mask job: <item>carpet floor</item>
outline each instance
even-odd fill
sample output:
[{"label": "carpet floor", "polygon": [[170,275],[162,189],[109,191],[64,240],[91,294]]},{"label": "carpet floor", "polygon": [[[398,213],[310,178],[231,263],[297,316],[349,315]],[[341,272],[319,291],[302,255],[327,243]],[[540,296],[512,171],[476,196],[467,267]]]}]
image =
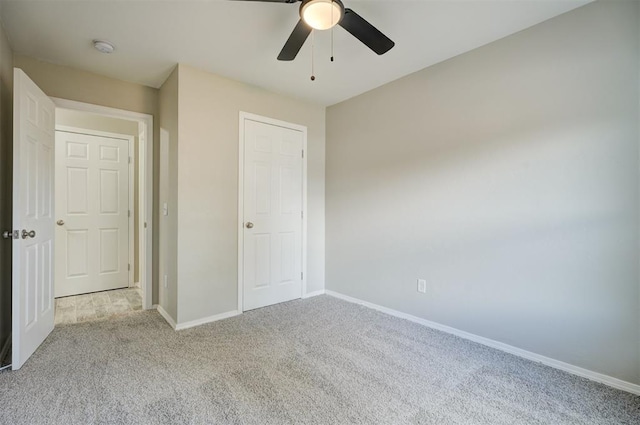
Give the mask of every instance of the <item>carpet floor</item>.
[{"label": "carpet floor", "polygon": [[639,397],[422,326],[324,295],[306,300],[299,300],[249,312],[240,316],[175,333],[155,311],[143,312],[107,320],[58,326],[20,371],[0,373],[0,424],[455,424],[640,424],[640,401]]}]

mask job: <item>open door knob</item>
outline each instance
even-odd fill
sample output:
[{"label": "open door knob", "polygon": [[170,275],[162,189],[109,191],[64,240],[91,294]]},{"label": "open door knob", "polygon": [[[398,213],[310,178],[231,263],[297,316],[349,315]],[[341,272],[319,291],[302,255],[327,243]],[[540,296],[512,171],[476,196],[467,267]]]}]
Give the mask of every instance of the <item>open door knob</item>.
[{"label": "open door knob", "polygon": [[57,225],[62,226],[65,224],[64,220],[58,220],[56,223]]},{"label": "open door knob", "polygon": [[254,227],[254,224],[251,222],[247,222],[246,224],[246,228],[250,229]]}]

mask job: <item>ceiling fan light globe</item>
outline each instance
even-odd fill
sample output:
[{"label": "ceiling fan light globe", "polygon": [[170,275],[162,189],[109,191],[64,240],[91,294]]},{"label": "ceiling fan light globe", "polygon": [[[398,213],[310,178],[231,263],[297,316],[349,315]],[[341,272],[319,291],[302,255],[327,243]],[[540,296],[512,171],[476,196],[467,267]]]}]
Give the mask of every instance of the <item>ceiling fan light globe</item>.
[{"label": "ceiling fan light globe", "polygon": [[319,30],[324,30],[329,29],[338,24],[342,17],[343,9],[340,3],[334,0],[310,0],[303,3],[300,10],[301,19],[308,25],[313,28]]}]

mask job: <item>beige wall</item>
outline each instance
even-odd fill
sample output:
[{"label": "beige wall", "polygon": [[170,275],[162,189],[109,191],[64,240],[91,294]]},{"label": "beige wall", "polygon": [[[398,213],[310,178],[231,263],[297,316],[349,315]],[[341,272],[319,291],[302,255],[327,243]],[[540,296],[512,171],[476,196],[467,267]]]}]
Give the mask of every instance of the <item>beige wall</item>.
[{"label": "beige wall", "polygon": [[[0,25],[0,232],[12,228],[12,138],[12,129],[13,57],[6,35],[2,27]],[[12,246],[11,242],[0,239],[0,351],[11,332],[11,250]]]},{"label": "beige wall", "polygon": [[[158,200],[159,174],[159,142],[158,105],[159,90],[137,84],[121,81],[68,67],[53,64],[18,55],[13,55],[14,66],[20,68],[49,96],[153,115],[154,119],[154,200]],[[155,266],[153,273],[153,304],[157,303],[158,283],[158,237],[153,240],[153,262]],[[153,229],[154,235],[158,235],[158,210],[156,201],[154,207],[153,217],[154,223]]]},{"label": "beige wall", "polygon": [[[324,289],[324,108],[281,96],[244,84],[180,65],[163,86],[158,90],[20,56],[14,56],[15,66],[21,68],[50,96],[150,114],[155,116],[154,167],[154,233],[159,236],[154,240],[154,303],[159,303],[179,323],[202,318],[237,309],[237,230],[238,116],[240,110],[308,126],[308,292]],[[166,166],[168,170],[166,190],[160,199],[161,133],[166,137]],[[161,219],[158,208],[165,200],[169,206],[169,215]],[[165,272],[168,278],[166,291],[161,282]],[[163,241],[163,251],[159,254],[159,240]],[[167,232],[159,232],[159,226],[166,226]],[[201,233],[202,228],[208,229],[208,233]],[[160,132],[160,120],[164,131]]]},{"label": "beige wall", "polygon": [[[160,143],[160,198],[159,203],[161,211],[164,203],[168,204],[168,215],[160,214],[160,245],[159,256],[160,260],[159,271],[159,304],[172,318],[176,322],[178,317],[177,296],[177,246],[176,241],[178,217],[177,199],[178,183],[177,175],[178,155],[178,66],[174,70],[161,87],[159,101]],[[167,278],[167,288],[163,284],[165,274]]]},{"label": "beige wall", "polygon": [[[640,298],[638,265],[639,199],[638,145],[639,83],[639,6],[638,2],[596,2],[331,107],[327,110],[327,289],[450,326],[633,383],[640,384]],[[416,278],[426,278],[429,287],[427,295],[416,292]]]},{"label": "beige wall", "polygon": [[138,135],[139,137],[139,122],[122,119],[109,117],[87,112],[57,108],[56,111],[56,125],[68,126],[82,129],[100,131],[131,136],[134,138],[133,155],[133,159],[134,168],[133,172],[134,178],[133,184],[134,192],[134,208],[132,212],[134,220],[134,282],[139,283],[139,214],[137,213],[141,207],[139,204],[139,177],[140,161]]},{"label": "beige wall", "polygon": [[324,289],[324,188],[325,108],[292,99],[183,65],[179,65],[178,81],[179,131],[178,154],[171,157],[178,160],[177,270],[178,292],[178,322],[182,323],[236,310],[237,306],[238,153],[239,141],[239,112],[244,111],[302,125],[308,126],[308,291]]},{"label": "beige wall", "polygon": [[92,130],[101,131],[119,134],[123,134],[137,137],[138,133],[138,122],[119,118],[114,118],[93,113],[81,111],[58,108],[56,110],[56,125],[60,125]]}]

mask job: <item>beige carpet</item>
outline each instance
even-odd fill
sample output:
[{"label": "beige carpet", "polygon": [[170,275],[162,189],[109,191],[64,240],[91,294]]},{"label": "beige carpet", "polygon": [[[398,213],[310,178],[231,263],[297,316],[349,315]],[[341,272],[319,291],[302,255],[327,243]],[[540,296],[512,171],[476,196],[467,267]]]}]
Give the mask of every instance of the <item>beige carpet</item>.
[{"label": "beige carpet", "polygon": [[629,394],[430,329],[326,296],[322,296],[261,309],[230,319],[175,333],[156,312],[145,312],[108,320],[59,326],[20,371],[0,373],[0,424],[579,424],[640,424],[640,398]]}]

